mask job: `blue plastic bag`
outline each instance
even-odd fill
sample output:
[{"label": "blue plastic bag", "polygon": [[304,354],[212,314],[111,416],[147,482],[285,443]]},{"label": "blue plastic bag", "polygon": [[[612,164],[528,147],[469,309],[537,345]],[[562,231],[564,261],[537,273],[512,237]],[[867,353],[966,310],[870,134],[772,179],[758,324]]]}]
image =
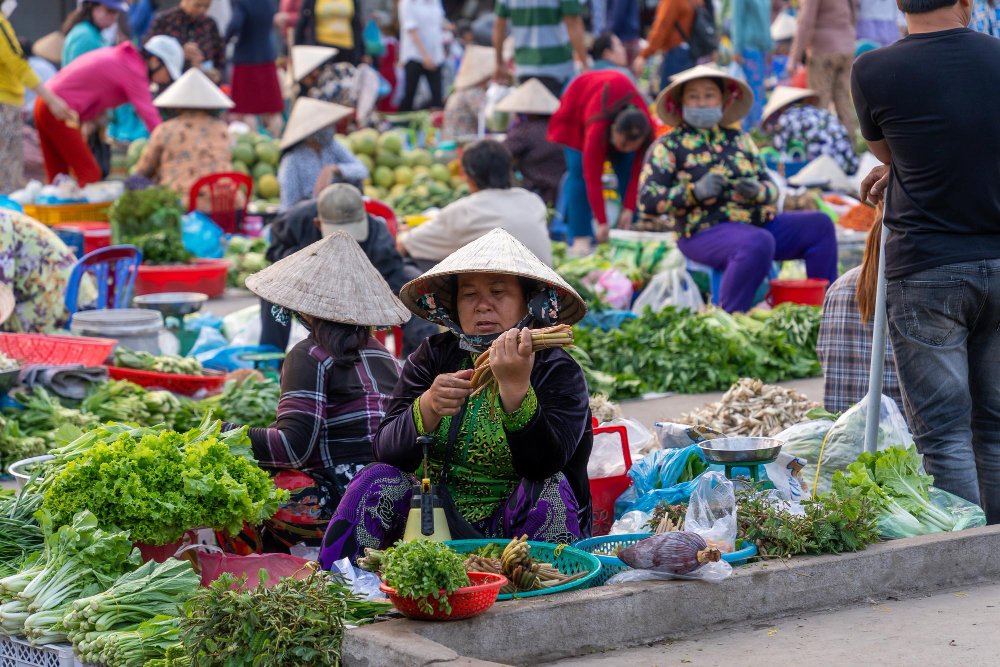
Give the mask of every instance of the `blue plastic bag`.
[{"label": "blue plastic bag", "polygon": [[0,195],[0,209],[4,209],[11,210],[18,212],[23,213],[23,208],[21,204],[5,195]]},{"label": "blue plastic bag", "polygon": [[223,230],[212,221],[210,217],[199,211],[193,211],[182,217],[182,241],[185,248],[197,257],[214,259],[223,257],[224,253],[223,242]]},{"label": "blue plastic bag", "polygon": [[649,513],[658,505],[663,502],[674,504],[688,501],[700,477],[681,483],[677,482],[690,456],[695,453],[704,462],[704,456],[700,447],[695,444],[684,448],[674,449],[656,450],[634,464],[628,473],[634,483],[618,499],[615,504],[615,517],[620,518],[625,512],[637,510]]},{"label": "blue plastic bag", "polygon": [[[241,358],[246,355],[270,353],[282,353],[279,349],[271,345],[238,346],[226,345],[195,356],[205,368],[230,372],[240,369],[254,369],[254,362]],[[209,329],[203,329],[203,334]]]}]

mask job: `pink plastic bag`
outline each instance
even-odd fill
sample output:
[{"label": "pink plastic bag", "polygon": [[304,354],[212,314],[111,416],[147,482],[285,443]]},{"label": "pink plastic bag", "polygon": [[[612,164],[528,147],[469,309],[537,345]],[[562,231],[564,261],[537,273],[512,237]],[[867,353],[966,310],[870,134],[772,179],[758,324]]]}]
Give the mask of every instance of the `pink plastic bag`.
[{"label": "pink plastic bag", "polygon": [[266,572],[265,586],[269,589],[282,578],[289,577],[304,579],[319,566],[316,562],[285,554],[275,553],[241,556],[217,552],[199,551],[198,558],[201,569],[202,585],[206,586],[217,579],[222,573],[230,573],[238,577],[246,575],[246,587],[255,587],[259,585],[261,569]]}]

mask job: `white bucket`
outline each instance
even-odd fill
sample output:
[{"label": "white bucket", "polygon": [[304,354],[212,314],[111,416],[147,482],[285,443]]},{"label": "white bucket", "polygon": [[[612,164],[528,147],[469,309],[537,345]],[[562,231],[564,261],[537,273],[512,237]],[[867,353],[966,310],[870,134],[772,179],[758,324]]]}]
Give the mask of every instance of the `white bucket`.
[{"label": "white bucket", "polygon": [[136,351],[144,351],[153,354],[160,354],[159,335],[164,328],[162,315],[156,310],[126,308],[83,311],[74,314],[70,328],[72,332],[82,335],[116,339],[121,346]]}]

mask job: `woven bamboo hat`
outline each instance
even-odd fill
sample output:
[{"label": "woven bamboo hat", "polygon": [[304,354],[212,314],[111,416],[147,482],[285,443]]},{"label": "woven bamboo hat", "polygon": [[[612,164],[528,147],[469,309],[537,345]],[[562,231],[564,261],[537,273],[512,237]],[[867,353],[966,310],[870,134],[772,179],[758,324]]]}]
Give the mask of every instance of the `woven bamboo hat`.
[{"label": "woven bamboo hat", "polygon": [[64,37],[61,32],[55,31],[42,37],[35,42],[32,47],[32,54],[36,56],[44,59],[56,65],[62,65],[62,53],[64,42]]},{"label": "woven bamboo hat", "polygon": [[538,79],[532,78],[521,85],[513,92],[498,103],[495,107],[496,111],[508,113],[518,113],[542,115],[551,115],[558,109],[560,102]]},{"label": "woven bamboo hat", "polygon": [[300,97],[294,105],[280,143],[281,150],[285,150],[307,138],[318,131],[333,125],[354,114],[354,109],[346,106],[305,97]]},{"label": "woven bamboo hat", "polygon": [[157,108],[178,109],[202,109],[208,110],[231,109],[235,103],[198,68],[191,68],[155,99],[154,104]]},{"label": "woven bamboo hat", "polygon": [[14,310],[16,304],[14,294],[10,286],[0,282],[0,324],[2,324],[10,317]]},{"label": "woven bamboo hat", "polygon": [[526,247],[506,231],[498,228],[457,250],[426,273],[404,285],[400,292],[400,298],[411,312],[427,320],[428,312],[418,304],[418,299],[425,294],[435,294],[441,303],[451,303],[453,299],[452,276],[471,273],[497,273],[517,276],[540,282],[555,288],[559,299],[559,323],[572,324],[582,319],[587,311],[585,302],[575,290],[555,271],[540,260]]},{"label": "woven bamboo hat", "polygon": [[747,115],[753,105],[753,94],[748,85],[716,67],[708,65],[699,65],[673,76],[669,84],[658,96],[656,102],[656,113],[661,120],[672,127],[678,126],[682,121],[681,95],[685,84],[696,79],[711,78],[722,80],[725,91],[723,101],[724,110],[720,125],[727,126],[740,120]]},{"label": "woven bamboo hat", "polygon": [[456,90],[472,87],[480,84],[494,75],[496,68],[496,52],[494,48],[475,45],[469,45],[464,52],[459,70],[454,80],[454,86]]},{"label": "woven bamboo hat", "polygon": [[319,46],[294,46],[291,50],[291,66],[293,81],[298,83],[310,73],[331,59],[340,51],[336,48]]},{"label": "woven bamboo hat", "polygon": [[357,242],[347,232],[337,231],[330,235],[254,274],[247,278],[245,285],[262,299],[296,312],[329,321],[360,326],[397,326],[409,321],[410,315],[380,274],[370,262]]},{"label": "woven bamboo hat", "polygon": [[762,124],[766,124],[771,121],[773,116],[782,111],[787,107],[800,101],[809,99],[818,100],[818,95],[814,90],[787,86],[777,86],[772,92],[763,110],[762,117]]}]

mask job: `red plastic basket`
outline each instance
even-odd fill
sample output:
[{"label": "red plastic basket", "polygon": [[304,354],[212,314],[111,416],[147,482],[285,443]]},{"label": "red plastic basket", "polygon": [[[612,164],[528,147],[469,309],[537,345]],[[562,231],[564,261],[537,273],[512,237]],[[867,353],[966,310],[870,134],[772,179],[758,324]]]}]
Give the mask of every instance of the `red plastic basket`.
[{"label": "red plastic basket", "polygon": [[108,373],[111,378],[117,380],[127,380],[146,388],[162,389],[187,396],[193,396],[200,391],[204,391],[206,395],[215,394],[222,390],[225,382],[225,374],[215,371],[206,371],[207,375],[193,375],[165,373],[113,366],[107,366]]},{"label": "red plastic basket", "polygon": [[823,279],[810,278],[801,280],[792,280],[776,279],[770,281],[770,290],[766,301],[771,305],[776,305],[787,302],[799,304],[820,306],[823,304],[826,288],[829,284],[829,280]]},{"label": "red plastic basket", "polygon": [[40,334],[12,333],[0,333],[0,352],[25,364],[48,364],[52,365],[81,364],[85,366],[98,366],[104,363],[117,344],[117,340],[105,338]]},{"label": "red plastic basket", "polygon": [[421,609],[418,604],[419,600],[400,596],[395,590],[383,582],[379,589],[386,593],[392,603],[401,613],[410,618],[424,620],[458,620],[475,616],[488,610],[495,602],[501,588],[507,584],[507,578],[501,575],[469,571],[468,576],[472,585],[460,588],[447,598],[453,612],[447,614],[441,610],[439,601],[431,597],[428,601],[435,612],[429,614]]},{"label": "red plastic basket", "polygon": [[139,265],[134,288],[136,295],[170,292],[198,292],[206,294],[211,298],[221,297],[225,290],[230,261],[222,259],[198,259],[187,265]]},{"label": "red plastic basket", "polygon": [[595,422],[593,430],[594,434],[609,433],[617,434],[620,438],[625,466],[626,474],[591,479],[589,483],[591,492],[593,512],[592,532],[595,537],[608,534],[614,521],[614,505],[619,496],[633,483],[627,473],[632,465],[627,429],[623,425],[601,427],[597,427]]}]

